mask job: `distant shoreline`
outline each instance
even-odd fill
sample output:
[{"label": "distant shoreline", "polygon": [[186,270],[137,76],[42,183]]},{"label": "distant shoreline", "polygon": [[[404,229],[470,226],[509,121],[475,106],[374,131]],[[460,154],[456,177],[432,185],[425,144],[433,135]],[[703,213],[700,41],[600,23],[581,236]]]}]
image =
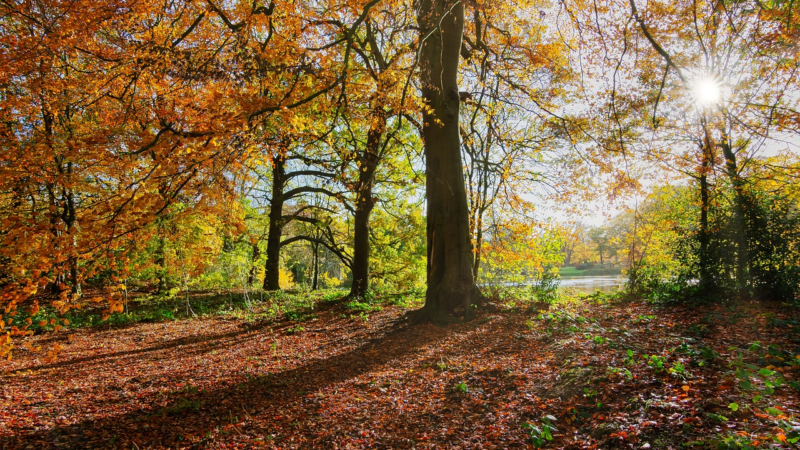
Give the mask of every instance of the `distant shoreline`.
[{"label": "distant shoreline", "polygon": [[573,267],[569,266],[567,267],[563,267],[558,269],[560,277],[564,278],[569,277],[598,276],[603,276],[622,275],[622,268],[616,267],[600,267],[582,270],[577,269]]}]

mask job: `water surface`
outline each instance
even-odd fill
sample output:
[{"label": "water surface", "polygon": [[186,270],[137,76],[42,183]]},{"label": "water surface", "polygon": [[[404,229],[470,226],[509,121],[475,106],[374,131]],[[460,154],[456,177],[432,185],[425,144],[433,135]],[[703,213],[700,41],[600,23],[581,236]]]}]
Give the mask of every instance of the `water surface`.
[{"label": "water surface", "polygon": [[627,277],[623,275],[613,275],[609,276],[591,276],[563,277],[560,281],[560,286],[572,289],[577,292],[590,294],[596,291],[608,292],[621,287],[627,282]]}]

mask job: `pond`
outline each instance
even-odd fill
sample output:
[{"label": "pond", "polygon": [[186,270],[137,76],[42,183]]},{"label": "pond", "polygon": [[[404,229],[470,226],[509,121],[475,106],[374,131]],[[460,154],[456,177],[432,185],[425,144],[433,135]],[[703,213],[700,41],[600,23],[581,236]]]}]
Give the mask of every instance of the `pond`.
[{"label": "pond", "polygon": [[627,277],[623,275],[614,275],[610,276],[590,276],[568,277],[563,277],[560,281],[560,286],[571,289],[577,292],[582,293],[590,294],[596,291],[608,292],[621,287],[627,282]]},{"label": "pond", "polygon": [[[586,276],[562,277],[559,281],[559,287],[564,288],[569,288],[577,293],[586,294],[591,294],[597,291],[609,292],[622,287],[628,280],[627,276],[621,275],[610,275],[606,276]],[[512,283],[499,283],[500,285],[509,286],[530,286],[532,283]],[[491,284],[482,284],[479,286],[488,286]]]}]

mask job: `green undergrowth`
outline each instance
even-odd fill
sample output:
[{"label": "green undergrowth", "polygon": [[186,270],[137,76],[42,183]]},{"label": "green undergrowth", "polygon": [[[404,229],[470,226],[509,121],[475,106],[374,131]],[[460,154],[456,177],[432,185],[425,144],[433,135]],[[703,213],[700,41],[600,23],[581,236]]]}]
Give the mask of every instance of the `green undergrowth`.
[{"label": "green undergrowth", "polygon": [[[514,334],[518,339],[557,343],[566,363],[554,394],[569,400],[566,414],[551,422],[531,421],[521,424],[535,448],[547,446],[552,429],[568,426],[589,433],[600,445],[623,448],[626,443],[635,443],[635,448],[699,448],[722,449],[795,448],[800,442],[800,419],[794,406],[800,390],[800,324],[792,311],[774,312],[772,305],[755,302],[720,303],[691,308],[691,315],[681,307],[652,305],[620,292],[578,296],[565,296],[549,304],[530,304],[524,296],[517,301],[514,313],[526,317],[524,331]],[[640,430],[639,423],[660,423],[664,410],[682,418],[682,425],[669,435],[674,442],[664,443],[649,430]],[[622,404],[628,405],[612,420],[608,411],[619,411]],[[583,361],[575,367],[569,367],[571,361]]]},{"label": "green undergrowth", "polygon": [[299,323],[317,318],[313,312],[323,306],[341,303],[354,317],[365,318],[372,312],[379,311],[386,306],[394,305],[404,308],[419,308],[424,300],[424,291],[414,291],[398,293],[369,292],[364,298],[349,298],[347,289],[329,289],[316,291],[232,292],[221,293],[213,292],[192,292],[187,299],[182,293],[170,291],[163,295],[146,294],[134,296],[124,305],[124,311],[111,314],[104,319],[105,305],[100,306],[88,305],[81,309],[74,309],[62,314],[50,306],[41,307],[34,315],[22,307],[14,315],[6,318],[8,326],[39,333],[69,328],[106,327],[116,327],[142,323],[160,322],[218,316],[229,317],[250,322],[276,320],[285,320]]},{"label": "green undergrowth", "polygon": [[132,296],[124,307],[124,311],[112,314],[103,320],[105,305],[99,306],[89,305],[81,309],[73,309],[61,315],[53,308],[45,306],[32,316],[24,309],[20,308],[15,316],[9,318],[8,325],[21,328],[27,325],[27,329],[35,333],[64,328],[74,328],[124,326],[139,323],[157,322],[217,316],[227,316],[252,321],[277,319],[284,316],[289,320],[304,316],[320,304],[339,300],[346,295],[346,291],[333,289],[321,291],[307,292],[302,291],[294,292],[279,291],[267,293],[253,292],[246,294],[239,292],[218,293],[212,292],[192,292],[188,299],[180,294],[153,295],[149,294]]}]

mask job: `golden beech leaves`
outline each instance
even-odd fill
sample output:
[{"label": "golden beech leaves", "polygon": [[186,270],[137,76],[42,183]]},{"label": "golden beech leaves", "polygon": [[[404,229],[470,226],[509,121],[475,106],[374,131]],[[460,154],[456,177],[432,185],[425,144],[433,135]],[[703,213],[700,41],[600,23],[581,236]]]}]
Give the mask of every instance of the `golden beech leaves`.
[{"label": "golden beech leaves", "polygon": [[[197,252],[167,253],[166,260],[177,260],[193,274],[208,263],[208,254],[220,241],[199,238],[200,228],[234,227],[236,235],[246,232],[235,210],[236,185],[254,152],[253,137],[261,122],[273,114],[295,133],[317,133],[319,126],[310,116],[293,112],[342,82],[342,49],[346,47],[329,33],[356,33],[373,3],[336,4],[277,1],[265,6],[257,2],[192,2],[165,8],[163,2],[115,0],[104,2],[47,0],[0,4],[0,230],[0,307],[8,313],[37,293],[56,292],[52,305],[62,314],[87,302],[110,302],[109,312],[121,310],[114,290],[83,299],[82,285],[100,275],[113,281],[126,279],[135,265],[127,256],[153,237],[178,234],[188,229],[166,230],[159,221],[166,216],[192,231]],[[182,217],[191,215],[230,218],[217,223],[190,223]],[[408,78],[388,71],[385,76],[399,82]],[[321,113],[337,107],[315,102]],[[337,11],[335,21],[330,21],[330,11]]]},{"label": "golden beech leaves", "polygon": [[[271,139],[322,139],[336,150],[343,184],[350,186],[368,168],[347,166],[359,158],[358,152],[333,142],[329,130],[342,126],[339,117],[368,132],[397,137],[424,108],[414,86],[418,41],[413,8],[405,1],[243,2],[186,2],[165,8],[163,2],[122,0],[65,2],[47,0],[0,4],[0,273],[0,307],[7,313],[36,295],[44,295],[60,315],[90,303],[107,303],[106,315],[121,311],[124,282],[134,270],[180,271],[182,277],[200,273],[222,245],[220,235],[244,235],[247,231],[237,205],[237,189],[247,178],[247,166],[275,157],[258,149]],[[520,0],[509,6],[480,1],[471,6],[477,18],[466,31],[475,55],[468,63],[475,86],[490,84],[480,73],[490,63],[495,74],[505,74],[506,86],[525,86],[538,68],[562,67],[562,47],[542,39],[545,24],[515,13],[516,9],[534,10],[547,4]],[[134,261],[129,257],[153,242],[162,242],[160,261]],[[111,282],[99,293],[83,289],[99,278]],[[551,95],[548,88],[525,94],[545,104]],[[503,183],[516,179],[514,174],[503,173]],[[515,55],[509,59],[491,57],[501,54]],[[27,311],[35,316],[39,303]]]},{"label": "golden beech leaves", "polygon": [[[307,185],[344,209],[411,198],[426,170],[420,170],[421,127],[443,125],[441,119],[421,120],[435,110],[420,98],[421,37],[414,5],[410,0],[232,1],[213,0],[168,3],[152,0],[43,0],[0,3],[0,313],[0,356],[10,355],[11,337],[28,335],[39,319],[12,320],[18,307],[30,317],[47,310],[63,315],[78,307],[103,307],[103,318],[123,311],[137,273],[187,281],[202,274],[228,246],[249,242],[257,260],[261,232],[248,227],[248,209],[254,177],[274,182],[272,172],[287,163],[302,165]],[[594,200],[600,192],[612,200],[643,189],[642,174],[655,168],[699,180],[732,160],[717,149],[730,142],[739,145],[741,154],[776,132],[797,133],[797,27],[793,25],[791,4],[747,0],[728,5],[707,1],[565,0],[514,0],[506,2],[464,1],[465,21],[458,86],[451,94],[457,100],[476,276],[484,263],[541,272],[556,262],[557,238],[533,216],[544,189],[553,201]],[[721,100],[700,106],[691,95],[694,80],[706,75],[726,89]],[[285,287],[293,282],[284,270],[280,278]],[[370,192],[379,181],[392,188]],[[45,323],[50,328],[69,326],[52,320]]]}]

